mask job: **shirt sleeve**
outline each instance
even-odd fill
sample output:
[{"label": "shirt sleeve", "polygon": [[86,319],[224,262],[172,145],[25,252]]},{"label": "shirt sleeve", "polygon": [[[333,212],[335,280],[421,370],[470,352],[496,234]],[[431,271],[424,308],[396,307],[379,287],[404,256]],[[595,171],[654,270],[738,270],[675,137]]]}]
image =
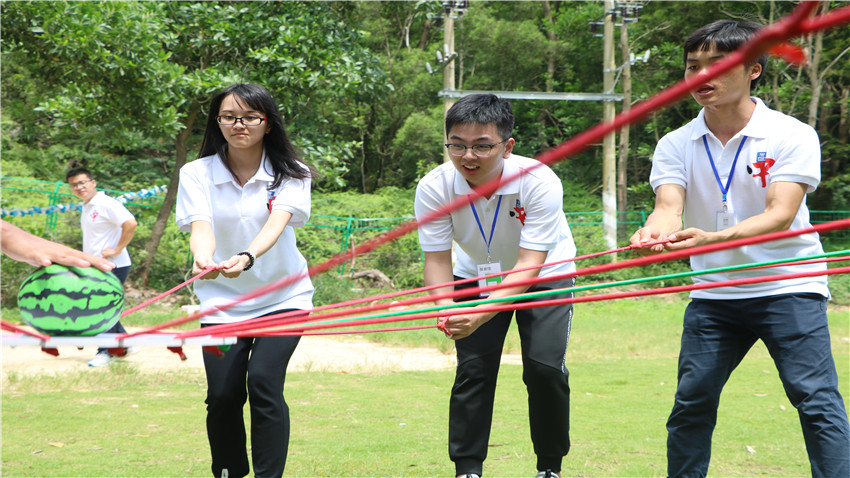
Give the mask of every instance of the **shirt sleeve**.
[{"label": "shirt sleeve", "polygon": [[294,227],[303,227],[307,222],[311,213],[311,179],[291,179],[284,180],[275,192],[271,206],[272,210],[282,210],[291,213],[292,217],[287,225]]},{"label": "shirt sleeve", "polygon": [[191,232],[191,223],[197,221],[205,221],[212,224],[212,214],[208,188],[209,180],[206,185],[202,181],[203,175],[198,172],[198,168],[189,166],[194,166],[194,162],[186,165],[180,170],[176,210],[176,221],[181,232]]},{"label": "shirt sleeve", "polygon": [[[562,240],[562,232],[559,226],[564,222],[563,201],[563,187],[559,179],[552,172],[552,177],[540,182],[530,191],[525,205],[526,209],[526,219],[521,231],[519,246],[526,249],[538,251],[550,251]],[[528,174],[537,174],[536,170]]]},{"label": "shirt sleeve", "polygon": [[[422,250],[426,252],[439,252],[451,249],[454,236],[451,214],[445,214],[426,224],[420,224],[418,230],[419,240]],[[417,187],[414,206],[417,222],[425,219],[441,206],[449,202],[449,198],[442,194],[440,190],[431,186],[423,179]]]},{"label": "shirt sleeve", "polygon": [[821,153],[819,137],[816,131],[805,123],[794,121],[797,125],[793,129],[793,133],[782,135],[774,151],[776,163],[768,177],[770,182],[794,182],[808,185],[807,193],[813,192],[819,184],[821,175]]},{"label": "shirt sleeve", "polygon": [[685,163],[685,157],[684,147],[687,142],[674,139],[671,133],[662,138],[657,145],[652,160],[652,166],[650,176],[650,184],[654,191],[660,186],[666,184],[675,184],[687,188],[687,179]]},{"label": "shirt sleeve", "polygon": [[135,220],[134,216],[119,200],[110,197],[111,200],[106,205],[106,216],[110,222],[119,227],[128,221]]}]

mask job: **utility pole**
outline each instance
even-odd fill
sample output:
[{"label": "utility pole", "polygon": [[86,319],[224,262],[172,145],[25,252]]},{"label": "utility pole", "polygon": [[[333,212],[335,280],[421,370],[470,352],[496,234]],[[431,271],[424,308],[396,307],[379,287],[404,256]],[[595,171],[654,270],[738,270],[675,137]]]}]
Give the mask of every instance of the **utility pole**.
[{"label": "utility pole", "polygon": [[[603,191],[602,196],[603,218],[603,236],[607,247],[614,250],[617,246],[617,207],[616,184],[616,160],[615,133],[613,131],[603,138]],[[614,58],[614,21],[612,13],[614,9],[614,0],[604,0],[603,47],[603,87],[605,93],[613,93],[616,68]],[[607,123],[613,121],[615,114],[615,106],[613,102],[607,100],[603,105],[603,122]],[[611,261],[616,262],[616,254],[611,254]]]},{"label": "utility pole", "polygon": [[[444,110],[444,117],[455,102],[456,94],[456,75],[455,60],[458,55],[454,49],[454,21],[462,17],[469,7],[469,0],[442,0],[443,14],[434,18],[443,25],[444,41],[442,52],[439,48],[435,53],[437,62],[436,68],[431,67],[430,63],[425,64],[428,73],[432,75],[442,69],[443,73],[443,88],[439,96],[443,96]],[[451,159],[447,152],[444,148],[444,162],[449,162]],[[444,131],[444,139],[448,133]]]}]

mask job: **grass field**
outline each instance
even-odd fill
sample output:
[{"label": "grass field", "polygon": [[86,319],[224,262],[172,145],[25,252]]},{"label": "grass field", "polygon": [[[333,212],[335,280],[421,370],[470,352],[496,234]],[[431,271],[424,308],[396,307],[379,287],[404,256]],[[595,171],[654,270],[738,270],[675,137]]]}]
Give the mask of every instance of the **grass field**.
[{"label": "grass field", "polygon": [[[204,372],[143,374],[129,366],[115,366],[105,373],[92,374],[85,370],[70,375],[27,377],[11,374],[2,389],[2,476],[156,477],[209,476],[209,456],[204,425]],[[612,301],[577,305],[567,362],[571,375],[571,424],[572,450],[564,462],[563,475],[579,477],[644,477],[665,475],[665,424],[675,390],[676,360],[684,299],[659,299]],[[382,373],[289,373],[285,390],[292,416],[292,432],[286,477],[452,476],[453,467],[447,456],[447,413],[453,371]],[[757,344],[733,375],[724,392],[713,447],[710,476],[805,476],[810,473],[796,412],[786,399],[774,366],[762,344]],[[489,454],[484,470],[486,477],[534,477],[534,458],[528,432],[526,398],[519,365],[505,365],[501,368]],[[845,308],[829,312],[834,351],[845,401],[850,397],[850,311]],[[435,331],[425,331],[381,338],[392,343],[431,343]],[[515,337],[506,344],[509,349],[518,347]]]}]

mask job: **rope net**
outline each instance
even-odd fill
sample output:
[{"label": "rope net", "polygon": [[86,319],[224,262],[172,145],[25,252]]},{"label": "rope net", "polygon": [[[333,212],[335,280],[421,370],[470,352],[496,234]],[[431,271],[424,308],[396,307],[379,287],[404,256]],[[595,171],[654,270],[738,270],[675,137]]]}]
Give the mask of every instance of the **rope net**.
[{"label": "rope net", "polygon": [[[522,294],[495,300],[481,299],[439,307],[410,308],[420,304],[444,298],[464,298],[505,287],[528,286],[686,258],[693,255],[729,249],[759,242],[771,241],[813,232],[821,234],[850,228],[850,218],[825,223],[799,230],[780,232],[579,269],[572,273],[481,287],[474,287],[439,295],[420,295],[438,288],[476,282],[480,279],[506,275],[528,269],[519,269],[437,285],[406,290],[322,306],[306,311],[297,311],[177,333],[165,333],[161,331],[198,319],[291,284],[308,276],[315,276],[416,230],[420,224],[427,224],[483,196],[489,196],[502,185],[517,180],[524,172],[500,178],[474,189],[471,195],[446,204],[418,221],[412,220],[309,269],[306,274],[287,276],[236,298],[228,304],[204,310],[142,330],[110,337],[120,348],[140,337],[167,337],[171,348],[179,348],[179,344],[203,338],[210,343],[242,336],[368,333],[441,327],[440,323],[380,329],[363,329],[367,325],[445,317],[458,314],[472,306],[487,305],[486,311],[503,311],[562,304],[635,297],[802,277],[848,273],[849,267],[835,267],[826,271],[771,275],[704,284],[698,284],[506,304],[498,302],[524,300],[642,283],[698,274],[694,272],[593,285]],[[610,133],[643,120],[652,113],[688,96],[692,88],[767,53],[798,64],[806,60],[800,48],[786,41],[792,38],[850,23],[850,6],[842,7],[816,17],[810,17],[820,2],[802,2],[790,15],[762,29],[746,44],[709,68],[703,76],[681,81],[607,122],[602,122],[537,157],[540,166],[562,161],[584,150]],[[722,270],[740,270],[762,268],[783,264],[847,261],[850,251],[846,250],[804,258],[791,258],[774,262],[731,266]],[[1,327],[45,346],[46,336],[3,322]],[[209,269],[159,296],[124,312],[122,316],[132,313],[179,289],[213,270]],[[631,245],[569,259],[577,262],[592,257],[631,250]],[[535,269],[564,262],[540,265]],[[404,296],[417,296],[399,300],[393,300]],[[705,275],[719,270],[699,272]],[[98,338],[77,338],[93,341]]]}]

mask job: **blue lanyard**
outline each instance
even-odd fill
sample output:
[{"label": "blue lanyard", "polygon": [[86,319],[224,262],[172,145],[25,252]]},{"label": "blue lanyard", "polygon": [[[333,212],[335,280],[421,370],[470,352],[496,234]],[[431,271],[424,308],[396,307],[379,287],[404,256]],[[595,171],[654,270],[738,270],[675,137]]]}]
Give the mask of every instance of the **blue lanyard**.
[{"label": "blue lanyard", "polygon": [[487,247],[488,263],[490,262],[490,244],[491,244],[500,208],[502,197],[500,194],[494,218],[492,223],[489,240],[487,238],[484,232],[483,227],[480,221],[479,216],[475,208],[474,203],[470,197],[470,205],[479,228],[479,230],[484,240]]},{"label": "blue lanyard", "polygon": [[740,153],[748,137],[747,136],[743,136],[736,153],[727,180],[725,187],[722,182],[719,175],[708,145],[706,138],[707,134],[702,137],[705,149],[714,173],[716,181],[722,193],[722,198],[724,210],[726,210],[727,194],[729,190],[734,173],[736,164]]}]

